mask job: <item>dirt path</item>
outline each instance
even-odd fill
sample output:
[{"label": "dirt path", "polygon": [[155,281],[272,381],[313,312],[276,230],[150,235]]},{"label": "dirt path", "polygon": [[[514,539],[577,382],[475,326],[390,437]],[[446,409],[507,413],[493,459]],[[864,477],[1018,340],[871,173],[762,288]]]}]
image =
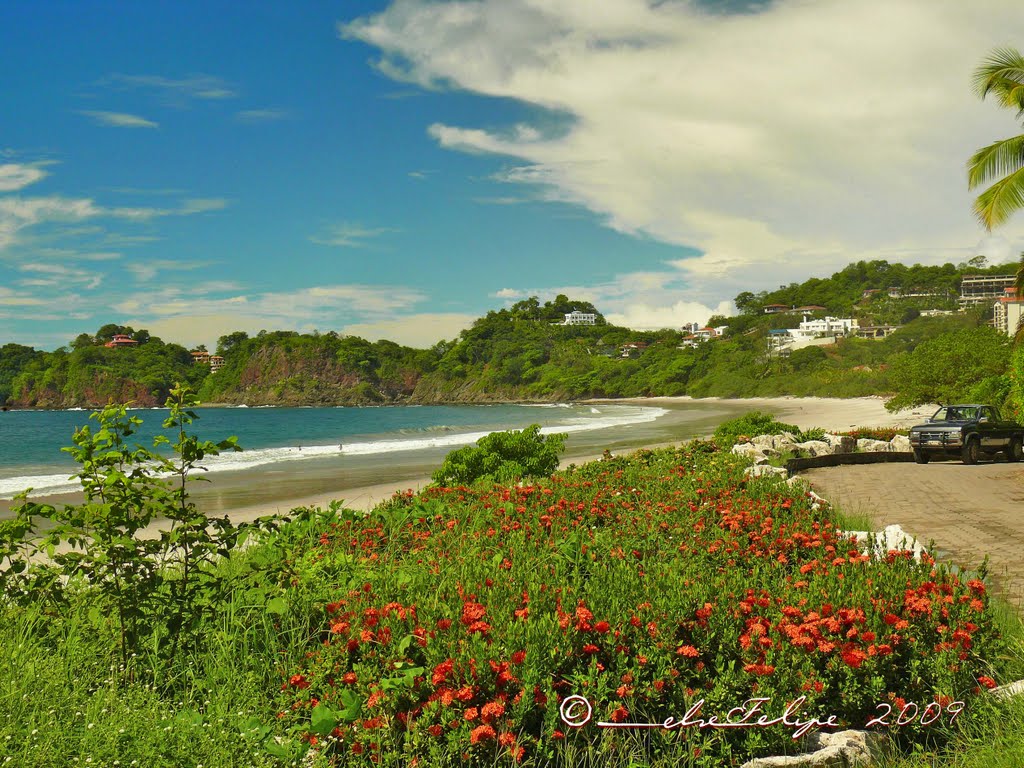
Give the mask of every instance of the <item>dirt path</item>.
[{"label": "dirt path", "polygon": [[989,572],[996,590],[1019,609],[1024,609],[1024,464],[988,463],[966,466],[956,462],[939,462],[922,465],[899,463],[814,469],[802,473],[816,492],[838,505],[846,514],[867,514],[877,529],[896,523],[925,543],[933,539],[939,557],[973,570],[989,555]]}]

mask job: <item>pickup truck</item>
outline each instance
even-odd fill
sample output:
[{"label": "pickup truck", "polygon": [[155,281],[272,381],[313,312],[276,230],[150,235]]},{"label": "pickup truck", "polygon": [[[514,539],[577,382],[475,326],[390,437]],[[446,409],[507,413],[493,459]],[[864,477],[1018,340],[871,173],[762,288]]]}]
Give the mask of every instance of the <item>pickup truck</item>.
[{"label": "pickup truck", "polygon": [[1002,420],[996,408],[988,404],[943,405],[926,423],[911,427],[909,437],[915,461],[920,464],[926,464],[932,456],[943,457],[959,456],[964,464],[976,464],[983,454],[992,456],[1002,452],[1009,462],[1020,462],[1024,456],[1024,427],[1014,422]]}]

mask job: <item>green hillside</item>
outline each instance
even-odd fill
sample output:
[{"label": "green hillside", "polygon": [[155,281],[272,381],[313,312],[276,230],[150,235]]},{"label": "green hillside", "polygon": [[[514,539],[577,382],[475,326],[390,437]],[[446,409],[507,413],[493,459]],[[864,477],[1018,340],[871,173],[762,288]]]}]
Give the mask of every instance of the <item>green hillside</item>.
[{"label": "green hillside", "polygon": [[[689,396],[896,396],[897,405],[963,396],[1002,403],[1011,390],[1009,340],[985,325],[990,307],[953,313],[963,273],[1013,273],[1016,264],[980,269],[976,266],[909,267],[876,261],[856,263],[826,279],[816,278],[768,293],[742,293],[735,299],[740,311],[735,317],[713,317],[709,324],[726,329],[722,338],[691,346],[682,330],[637,331],[609,325],[595,306],[563,296],[542,304],[535,297],[486,314],[453,340],[422,349],[328,333],[262,332],[253,338],[240,331],[219,338],[217,353],[224,357],[224,367],[212,374],[208,365],[194,365],[187,349],[116,325],[104,326],[94,337],[83,333],[68,347],[48,354],[12,343],[0,348],[0,399],[12,407],[65,407],[101,405],[111,399],[149,405],[162,403],[175,380],[197,386],[204,401],[254,405],[329,405],[574,400],[594,397]],[[823,307],[803,314],[856,317],[862,325],[899,325],[895,332],[879,341],[846,337],[833,344],[800,348],[785,356],[768,353],[771,330],[796,326],[801,313],[764,314],[764,304]],[[124,349],[102,346],[115,333],[128,331],[141,343]],[[561,321],[573,309],[596,315],[595,325],[564,325]],[[922,316],[930,308],[951,314]]]}]

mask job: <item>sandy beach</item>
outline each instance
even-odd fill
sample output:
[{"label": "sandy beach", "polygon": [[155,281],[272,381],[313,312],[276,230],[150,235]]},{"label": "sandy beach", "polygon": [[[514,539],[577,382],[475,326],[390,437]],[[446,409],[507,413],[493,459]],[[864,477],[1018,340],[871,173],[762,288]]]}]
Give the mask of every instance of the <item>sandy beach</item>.
[{"label": "sandy beach", "polygon": [[[620,400],[595,400],[586,402],[601,403],[625,403],[666,407],[697,403],[719,403],[738,413],[755,410],[774,413],[778,420],[806,429],[817,427],[838,431],[859,427],[893,426],[906,427],[918,423],[935,411],[935,407],[929,405],[892,414],[884,408],[884,399],[876,397],[843,399],[810,397],[751,398],[737,399],[707,398],[696,400],[687,396]],[[327,507],[332,500],[343,499],[346,507],[366,511],[397,492],[418,491],[431,482],[429,474],[420,473],[412,476],[372,484],[294,496],[268,504],[247,505],[227,512],[232,519],[240,522],[275,513],[284,513],[298,507]],[[582,453],[569,450],[560,463],[561,467],[600,459],[601,453],[590,452]],[[655,448],[678,444],[682,439],[675,441],[661,441],[639,445],[613,452],[627,452],[641,448]],[[712,427],[703,432],[703,436],[711,436]]]},{"label": "sandy beach", "polygon": [[[619,400],[595,400],[586,402],[645,405],[665,408],[669,413],[651,424],[623,431],[600,430],[569,440],[561,466],[598,459],[605,447],[616,454],[675,444],[695,437],[710,436],[719,422],[752,410],[774,413],[777,419],[805,429],[819,427],[837,431],[870,426],[908,426],[919,422],[935,410],[929,406],[894,414],[885,410],[883,398],[871,397],[845,399],[792,397],[731,399],[713,398],[666,397]],[[418,491],[430,482],[430,473],[439,465],[446,451],[440,451],[413,459],[395,460],[385,465],[358,467],[342,472],[335,470],[309,471],[293,467],[220,474],[212,482],[193,485],[193,498],[211,515],[225,514],[238,523],[263,516],[284,513],[299,507],[326,507],[334,500],[340,500],[350,509],[367,510],[398,492]],[[57,505],[76,501],[76,493],[41,497],[33,496],[33,500]],[[9,507],[9,502],[0,502],[0,518]],[[700,418],[693,419],[693,406],[700,406]]]}]

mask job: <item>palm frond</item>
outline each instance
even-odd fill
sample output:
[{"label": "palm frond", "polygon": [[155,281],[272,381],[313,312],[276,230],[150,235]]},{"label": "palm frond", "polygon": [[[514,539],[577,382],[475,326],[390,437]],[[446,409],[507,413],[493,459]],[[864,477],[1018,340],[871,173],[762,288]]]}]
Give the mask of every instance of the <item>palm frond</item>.
[{"label": "palm frond", "polygon": [[1002,106],[1024,110],[1024,91],[1018,87],[1024,84],[1024,56],[1018,50],[1006,47],[994,49],[983,63],[973,74],[973,88],[982,100],[992,92],[997,98]]},{"label": "palm frond", "polygon": [[986,183],[992,179],[1010,174],[1024,167],[1024,134],[1007,139],[998,141],[977,151],[968,162],[968,189],[973,189]]},{"label": "palm frond", "polygon": [[1024,209],[1024,167],[998,181],[990,187],[977,198],[974,205],[974,211],[983,225],[989,230],[1004,222],[1010,215],[1018,210]]}]

